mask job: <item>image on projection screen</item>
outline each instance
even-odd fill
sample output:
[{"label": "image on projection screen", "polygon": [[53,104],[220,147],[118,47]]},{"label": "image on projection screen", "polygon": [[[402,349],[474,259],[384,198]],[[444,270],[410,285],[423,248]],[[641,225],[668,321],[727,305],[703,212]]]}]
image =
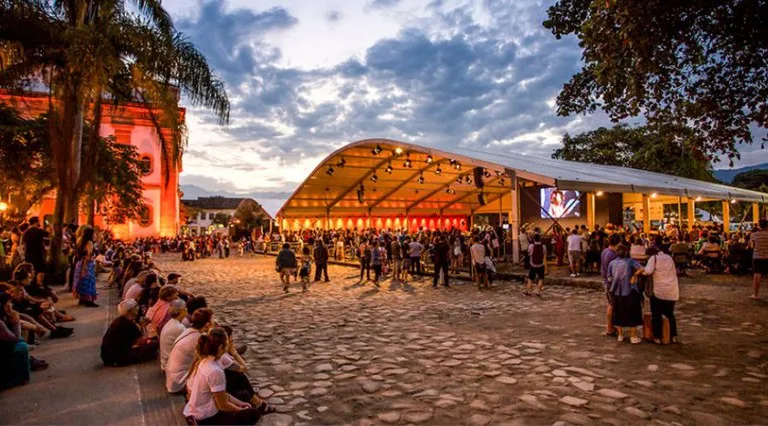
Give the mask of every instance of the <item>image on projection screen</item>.
[{"label": "image on projection screen", "polygon": [[551,217],[556,219],[567,218],[580,217],[580,195],[579,191],[560,190],[556,188],[542,188],[540,191],[540,203],[542,207],[541,214],[541,218],[547,218]]}]

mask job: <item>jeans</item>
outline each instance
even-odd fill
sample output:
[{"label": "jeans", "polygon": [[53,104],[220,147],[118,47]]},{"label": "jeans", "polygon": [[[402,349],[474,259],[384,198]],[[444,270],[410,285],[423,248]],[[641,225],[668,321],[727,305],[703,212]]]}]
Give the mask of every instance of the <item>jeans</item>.
[{"label": "jeans", "polygon": [[321,272],[323,273],[325,281],[329,281],[328,274],[328,264],[326,263],[316,263],[315,275],[314,280],[316,281],[320,281],[321,277]]},{"label": "jeans", "polygon": [[411,274],[415,276],[417,274],[421,274],[421,270],[420,257],[416,256],[412,256],[410,257],[411,261]]},{"label": "jeans", "polygon": [[443,261],[439,261],[434,264],[434,268],[433,285],[437,286],[439,279],[440,275],[440,271],[443,271],[444,275],[444,285],[449,286],[449,263],[448,259]]},{"label": "jeans", "polygon": [[[14,344],[11,341],[8,353],[0,356],[0,365],[2,365],[2,374],[0,374],[0,390],[20,385],[30,380],[30,363],[29,350],[28,346],[25,342],[20,340]],[[12,346],[12,353],[10,350]]]},{"label": "jeans", "polygon": [[382,266],[379,262],[379,264],[376,264],[372,265],[374,272],[374,282],[378,282],[381,276],[382,270]]},{"label": "jeans", "polygon": [[366,279],[370,281],[370,259],[363,258],[362,260],[361,258],[360,280],[362,280],[365,274]]},{"label": "jeans", "polygon": [[670,338],[677,337],[677,331],[676,320],[674,314],[675,301],[671,301],[659,299],[654,296],[650,297],[650,304],[652,320],[652,326],[655,339],[656,338],[661,338],[663,331],[663,325],[662,316],[666,317],[669,321],[670,333]]}]

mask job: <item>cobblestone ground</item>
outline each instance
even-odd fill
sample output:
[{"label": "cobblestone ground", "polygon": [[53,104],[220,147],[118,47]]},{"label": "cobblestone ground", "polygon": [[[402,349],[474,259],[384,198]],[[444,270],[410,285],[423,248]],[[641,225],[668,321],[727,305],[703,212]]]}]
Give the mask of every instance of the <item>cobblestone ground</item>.
[{"label": "cobblestone ground", "polygon": [[158,264],[165,272],[182,272],[185,288],[206,296],[219,321],[236,326],[238,342],[247,342],[251,377],[260,386],[260,394],[279,406],[281,414],[266,417],[266,424],[550,424],[558,422],[572,424],[750,424],[764,423],[768,405],[768,360],[766,355],[768,304],[748,300],[748,279],[720,287],[685,285],[677,310],[682,345],[657,346],[650,344],[630,345],[602,336],[604,305],[601,292],[573,287],[549,287],[542,298],[523,296],[518,283],[499,282],[493,290],[481,292],[468,283],[433,290],[427,277],[406,287],[386,281],[380,289],[359,284],[354,269],[332,265],[330,269],[332,283],[315,283],[306,294],[295,284],[288,295],[282,293],[272,257],[216,259],[182,263],[176,256],[158,256]]}]

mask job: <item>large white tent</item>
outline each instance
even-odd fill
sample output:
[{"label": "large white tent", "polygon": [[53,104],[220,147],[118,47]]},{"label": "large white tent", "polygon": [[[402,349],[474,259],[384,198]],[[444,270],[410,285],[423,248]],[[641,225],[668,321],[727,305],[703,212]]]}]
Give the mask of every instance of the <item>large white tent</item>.
[{"label": "large white tent", "polygon": [[[576,190],[587,194],[587,209],[586,222],[592,225],[595,220],[595,196],[605,193],[622,193],[625,203],[639,203],[649,213],[651,202],[685,203],[689,212],[694,212],[694,203],[701,201],[721,201],[725,207],[724,220],[728,220],[728,204],[736,201],[753,203],[756,218],[758,203],[766,202],[768,194],[707,182],[627,168],[532,157],[500,147],[497,153],[464,148],[448,151],[386,139],[368,139],[349,144],[328,155],[293,193],[276,215],[283,228],[357,226],[390,226],[428,217],[438,218],[438,227],[454,224],[457,218],[492,212],[508,215],[510,224],[517,225],[520,220],[520,190],[527,187],[556,187],[562,190]],[[650,213],[643,218],[645,223],[650,223]]]}]

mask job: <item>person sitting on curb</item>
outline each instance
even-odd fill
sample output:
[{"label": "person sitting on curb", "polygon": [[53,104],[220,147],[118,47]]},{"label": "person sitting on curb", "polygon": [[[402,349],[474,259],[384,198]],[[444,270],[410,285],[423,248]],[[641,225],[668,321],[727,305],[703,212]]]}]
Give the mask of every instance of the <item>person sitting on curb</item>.
[{"label": "person sitting on curb", "polygon": [[181,321],[187,317],[187,304],[181,299],[176,299],[171,302],[169,306],[168,311],[170,318],[165,324],[160,333],[160,337],[159,341],[160,347],[160,368],[164,371],[169,356],[172,348],[177,338],[186,328]]},{"label": "person sitting on curb", "polygon": [[208,308],[200,308],[195,311],[191,320],[191,327],[186,329],[179,335],[170,351],[165,368],[166,381],[165,382],[167,392],[176,394],[184,391],[186,385],[190,370],[195,358],[195,350],[199,337],[213,326],[213,311]]},{"label": "person sitting on curb", "polygon": [[141,328],[136,322],[139,312],[138,303],[132,299],[126,299],[117,306],[119,317],[112,322],[103,338],[101,346],[101,358],[106,366],[124,366],[153,360],[157,358],[159,345],[157,340],[144,337]]}]

